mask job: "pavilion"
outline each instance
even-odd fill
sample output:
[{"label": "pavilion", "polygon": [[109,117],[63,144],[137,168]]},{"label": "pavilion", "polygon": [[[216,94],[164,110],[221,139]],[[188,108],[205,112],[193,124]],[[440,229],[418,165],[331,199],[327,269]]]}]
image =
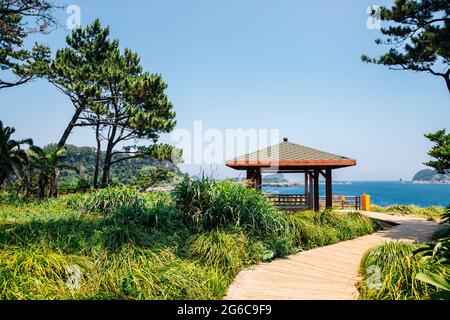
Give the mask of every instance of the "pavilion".
[{"label": "pavilion", "polygon": [[280,207],[287,204],[292,201],[309,209],[320,210],[319,177],[321,174],[325,179],[325,205],[328,209],[333,206],[332,180],[332,170],[356,165],[356,160],[351,159],[300,145],[289,142],[287,138],[283,138],[283,142],[233,159],[226,162],[226,166],[239,170],[245,170],[247,173],[247,181],[250,186],[257,189],[261,189],[262,181],[262,173],[303,173],[305,176],[305,194],[301,195],[281,197],[276,198]]}]

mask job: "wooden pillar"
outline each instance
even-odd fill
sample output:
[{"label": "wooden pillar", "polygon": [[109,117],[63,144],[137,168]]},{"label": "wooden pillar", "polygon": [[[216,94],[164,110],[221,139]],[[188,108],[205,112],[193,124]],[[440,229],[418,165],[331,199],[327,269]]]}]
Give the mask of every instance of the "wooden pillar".
[{"label": "wooden pillar", "polygon": [[261,169],[259,168],[251,168],[247,169],[247,178],[246,176],[247,182],[249,187],[254,188],[259,190],[261,189],[262,179]]},{"label": "wooden pillar", "polygon": [[307,172],[306,171],[304,175],[305,187],[305,197],[308,194],[309,190],[309,176]]},{"label": "wooden pillar", "polygon": [[314,204],[313,199],[314,199],[313,186],[314,183],[313,178],[313,174],[310,172],[308,172],[309,180],[309,209],[313,209]]},{"label": "wooden pillar", "polygon": [[332,170],[330,169],[326,169],[325,177],[326,183],[326,206],[327,210],[329,208],[331,209],[333,205],[332,202]]},{"label": "wooden pillar", "polygon": [[254,187],[258,190],[261,190],[262,184],[262,177],[261,168],[257,168],[255,171],[255,180],[256,186]]},{"label": "wooden pillar", "polygon": [[315,170],[314,171],[314,207],[314,211],[320,211],[320,206],[319,181],[319,171]]},{"label": "wooden pillar", "polygon": [[247,176],[246,174],[247,185],[248,187],[255,188],[254,172],[254,168],[250,168],[248,169],[247,170]]}]

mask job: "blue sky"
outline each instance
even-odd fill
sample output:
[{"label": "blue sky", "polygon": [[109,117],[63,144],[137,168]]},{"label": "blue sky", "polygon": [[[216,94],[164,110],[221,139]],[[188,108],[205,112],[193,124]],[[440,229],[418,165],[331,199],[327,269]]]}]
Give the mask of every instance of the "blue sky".
[{"label": "blue sky", "polygon": [[[94,1],[80,0],[60,3],[80,5],[82,25],[86,25],[96,18],[111,28],[111,37],[119,39],[122,46],[139,53],[145,70],[161,74],[169,85],[168,94],[174,104],[179,128],[192,129],[194,121],[201,120],[205,129],[212,128],[223,130],[233,128],[280,129],[280,135],[289,137],[290,141],[358,159],[358,166],[337,171],[336,178],[346,180],[385,180],[410,179],[415,172],[422,168],[431,144],[423,137],[424,133],[447,127],[450,116],[450,98],[443,79],[426,74],[415,74],[410,72],[390,71],[384,67],[364,64],[360,60],[361,54],[378,55],[386,49],[374,44],[374,39],[379,37],[379,31],[367,29],[367,6],[390,4],[391,1],[366,1],[362,0],[334,1],[278,1],[234,0],[222,1],[208,0],[130,1],[126,2],[99,0]],[[17,138],[32,137],[37,144],[42,145],[57,141],[72,113],[70,101],[45,81],[37,81],[31,84],[0,91],[0,119],[17,129]],[[70,32],[65,28],[61,28],[38,40],[47,44],[54,50],[64,46],[65,36]],[[79,145],[94,145],[92,132],[86,129],[75,131],[68,142]],[[236,175],[235,171],[217,165],[217,176]],[[57,14],[62,24],[68,16],[63,10]],[[196,174],[200,168],[185,168]],[[163,141],[170,142],[169,136],[164,136]]]}]

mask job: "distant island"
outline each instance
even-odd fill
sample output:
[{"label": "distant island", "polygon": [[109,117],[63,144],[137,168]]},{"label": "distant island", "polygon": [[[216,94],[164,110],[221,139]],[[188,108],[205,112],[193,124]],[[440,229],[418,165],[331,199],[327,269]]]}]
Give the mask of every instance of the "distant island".
[{"label": "distant island", "polygon": [[429,169],[425,169],[416,173],[412,179],[413,183],[424,184],[450,184],[450,172],[447,172],[447,174],[439,174],[434,170]]},{"label": "distant island", "polygon": [[278,174],[273,174],[264,176],[263,179],[263,186],[270,187],[285,187],[301,185],[304,183],[294,181],[290,181],[281,173],[276,173]]},{"label": "distant island", "polygon": [[276,174],[268,175],[264,176],[264,181],[269,182],[288,182],[288,180],[282,173],[278,173]]}]

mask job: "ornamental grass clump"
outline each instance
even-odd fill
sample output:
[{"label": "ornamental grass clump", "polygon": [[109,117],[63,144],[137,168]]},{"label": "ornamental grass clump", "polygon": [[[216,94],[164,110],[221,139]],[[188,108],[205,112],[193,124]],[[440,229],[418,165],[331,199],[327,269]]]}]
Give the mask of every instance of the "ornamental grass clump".
[{"label": "ornamental grass clump", "polygon": [[84,272],[92,268],[93,264],[88,258],[80,256],[64,254],[58,251],[51,250],[39,245],[34,245],[23,247],[2,247],[0,251],[0,300],[48,299],[69,299],[73,298],[73,290],[86,281],[87,279],[81,276],[76,282],[71,282],[71,278],[77,270]]},{"label": "ornamental grass clump", "polygon": [[287,233],[292,245],[304,250],[331,244],[341,241],[351,239],[359,236],[377,231],[383,228],[382,224],[358,213],[340,213],[327,210],[320,212],[313,212],[309,211],[299,212],[287,215]]},{"label": "ornamental grass clump", "polygon": [[209,231],[219,228],[242,228],[256,237],[274,237],[283,233],[285,226],[285,219],[276,208],[271,205],[266,198],[261,193],[230,181],[213,181],[207,178],[202,178],[201,180],[193,181],[189,179],[185,179],[177,186],[173,192],[174,203],[179,211],[182,219],[188,226],[197,231]]},{"label": "ornamental grass clump", "polygon": [[83,195],[78,194],[66,197],[68,206],[76,210],[79,210],[86,213],[98,213],[107,215],[121,208],[127,208],[131,209],[136,213],[141,213],[147,211],[147,201],[141,194],[132,188],[120,187],[109,187],[109,188],[93,191]]},{"label": "ornamental grass clump", "polygon": [[265,247],[263,243],[249,239],[244,233],[238,230],[233,231],[217,230],[212,231],[191,236],[187,242],[187,254],[190,258],[200,262],[204,265],[220,270],[231,279],[242,269],[265,259],[269,259],[273,257],[272,252]]},{"label": "ornamental grass clump", "polygon": [[221,277],[213,270],[202,266],[196,262],[181,258],[170,248],[161,249],[156,252],[148,249],[131,246],[123,247],[120,251],[109,254],[105,252],[97,265],[98,270],[91,279],[91,287],[94,288],[89,298],[102,299],[119,299],[134,300],[138,299],[153,300],[202,299],[216,299],[225,294],[226,286]]},{"label": "ornamental grass clump", "polygon": [[427,283],[417,279],[417,274],[435,274],[448,277],[448,267],[429,259],[425,259],[419,254],[414,253],[421,246],[412,244],[400,242],[388,242],[369,250],[364,255],[360,264],[360,273],[362,278],[358,285],[360,295],[360,299],[381,300],[402,300],[423,299],[433,295],[436,291],[435,287]]}]

